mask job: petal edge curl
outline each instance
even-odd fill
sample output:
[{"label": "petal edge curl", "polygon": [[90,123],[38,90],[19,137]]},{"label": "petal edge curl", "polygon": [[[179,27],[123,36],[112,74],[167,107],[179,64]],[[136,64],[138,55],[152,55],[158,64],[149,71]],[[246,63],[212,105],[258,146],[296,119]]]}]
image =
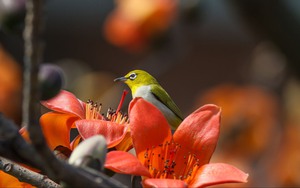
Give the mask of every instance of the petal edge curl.
[{"label": "petal edge curl", "polygon": [[112,151],[107,153],[106,161],[104,167],[114,171],[118,173],[134,175],[141,176],[151,177],[151,176],[147,168],[141,164],[139,160],[133,155],[129,153],[121,151]]},{"label": "petal edge curl", "polygon": [[228,164],[222,163],[211,163],[209,164],[203,165],[198,171],[190,185],[192,187],[203,187],[220,184],[227,183],[245,183],[247,182],[248,174],[247,174],[233,166]]}]

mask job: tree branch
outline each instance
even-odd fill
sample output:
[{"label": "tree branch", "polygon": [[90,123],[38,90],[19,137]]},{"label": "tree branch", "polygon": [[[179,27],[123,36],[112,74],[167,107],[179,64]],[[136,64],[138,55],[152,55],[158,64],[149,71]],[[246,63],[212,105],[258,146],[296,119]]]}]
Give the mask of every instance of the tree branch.
[{"label": "tree branch", "polygon": [[9,174],[17,178],[19,181],[28,183],[34,186],[42,188],[60,188],[61,186],[57,184],[45,176],[35,172],[17,164],[10,161],[4,158],[0,157],[0,170],[4,171],[4,172]]}]

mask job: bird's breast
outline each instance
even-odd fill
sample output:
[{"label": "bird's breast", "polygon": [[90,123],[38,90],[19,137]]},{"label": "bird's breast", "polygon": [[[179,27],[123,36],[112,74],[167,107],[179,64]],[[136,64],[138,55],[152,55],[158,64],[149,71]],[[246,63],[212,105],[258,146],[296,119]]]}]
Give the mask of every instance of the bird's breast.
[{"label": "bird's breast", "polygon": [[148,86],[142,86],[138,87],[132,95],[133,95],[133,98],[137,97],[141,97],[147,101],[151,103],[159,109],[164,115],[167,119],[170,124],[172,125],[177,123],[178,119],[174,113],[165,105],[154,96],[151,91],[151,87],[150,85]]},{"label": "bird's breast", "polygon": [[154,98],[154,97],[151,92],[151,87],[150,85],[148,86],[141,86],[137,88],[136,88],[134,93],[132,93],[134,99],[136,97],[141,97],[145,99],[147,99]]}]

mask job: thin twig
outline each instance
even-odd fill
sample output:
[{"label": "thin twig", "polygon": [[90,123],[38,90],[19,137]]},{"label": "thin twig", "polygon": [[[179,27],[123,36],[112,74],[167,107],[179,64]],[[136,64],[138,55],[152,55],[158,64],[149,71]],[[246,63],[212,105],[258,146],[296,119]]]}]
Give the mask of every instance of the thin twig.
[{"label": "thin twig", "polygon": [[2,157],[0,157],[0,170],[4,171],[4,172],[14,176],[15,177],[21,182],[25,182],[30,184],[41,188],[60,188],[61,186],[57,184],[45,176],[28,169]]},{"label": "thin twig", "polygon": [[[41,127],[39,125],[40,110],[40,106],[38,102],[40,95],[38,85],[38,78],[39,64],[41,60],[41,56],[42,52],[39,37],[41,30],[42,8],[43,0],[27,0],[26,3],[26,9],[25,26],[23,35],[24,39],[24,70],[23,77],[24,75],[23,90],[23,123],[22,121],[23,126],[27,126],[30,138],[35,149],[40,153],[40,149],[46,150],[48,149],[47,153],[51,152],[48,148],[42,133]],[[41,156],[43,160],[43,165],[48,176],[54,180],[54,181],[58,181],[55,174],[47,161]]]},{"label": "thin twig", "polygon": [[28,126],[29,124],[34,126],[29,126],[29,130],[31,127],[35,127],[31,132],[39,132],[34,125],[38,125],[38,119],[40,112],[39,104],[38,103],[40,94],[38,87],[38,78],[39,64],[41,60],[41,56],[42,52],[39,37],[41,28],[42,12],[42,0],[29,0],[26,2],[27,12],[25,21],[24,38],[24,72],[23,101],[23,124]]},{"label": "thin twig", "polygon": [[[33,145],[38,152],[42,148],[48,149],[50,154],[51,151],[48,148],[45,140],[42,134],[41,126],[40,128],[39,123],[40,111],[39,98],[40,94],[39,91],[38,78],[39,64],[41,60],[41,56],[42,52],[39,38],[41,31],[42,10],[43,4],[43,0],[27,0],[26,3],[26,9],[25,26],[23,35],[24,39],[24,71],[23,75],[24,79],[23,86],[23,114],[23,120],[22,124],[28,128],[29,135]],[[55,180],[55,174],[50,167],[48,163],[44,160],[43,165],[48,175]]]}]

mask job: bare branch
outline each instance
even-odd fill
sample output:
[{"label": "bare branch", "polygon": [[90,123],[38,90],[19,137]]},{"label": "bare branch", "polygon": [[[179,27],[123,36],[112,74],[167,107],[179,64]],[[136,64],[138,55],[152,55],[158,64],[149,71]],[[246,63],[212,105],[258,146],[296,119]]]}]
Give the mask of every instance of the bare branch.
[{"label": "bare branch", "polygon": [[9,174],[17,178],[19,181],[28,183],[34,186],[36,186],[42,188],[60,188],[61,186],[57,184],[45,176],[28,169],[4,158],[0,157],[0,170],[4,171],[4,172]]}]

